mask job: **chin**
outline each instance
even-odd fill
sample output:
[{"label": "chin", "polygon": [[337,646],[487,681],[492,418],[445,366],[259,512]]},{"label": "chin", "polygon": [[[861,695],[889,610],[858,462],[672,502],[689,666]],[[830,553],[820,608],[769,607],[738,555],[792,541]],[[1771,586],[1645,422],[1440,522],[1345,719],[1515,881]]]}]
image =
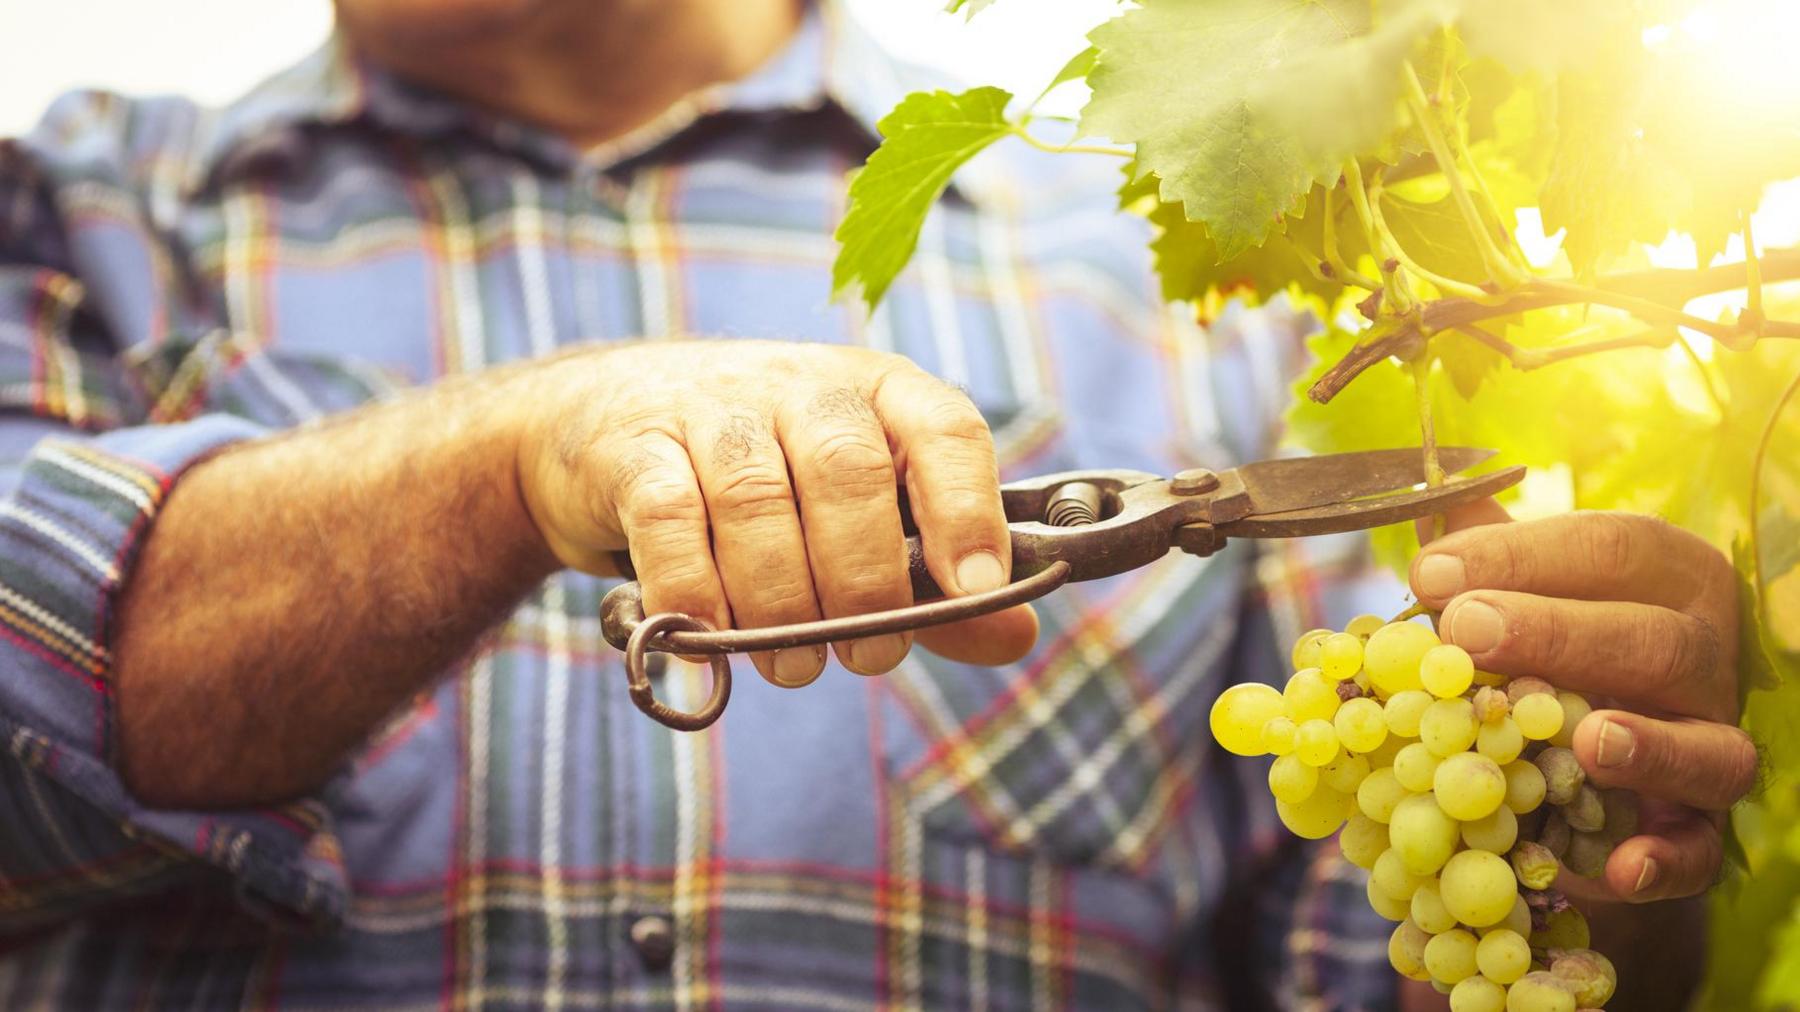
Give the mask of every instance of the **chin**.
[{"label": "chin", "polygon": [[620,0],[334,0],[340,24],[364,40],[379,38],[393,45],[441,44],[476,40],[519,27],[560,8],[589,7],[598,15]]}]

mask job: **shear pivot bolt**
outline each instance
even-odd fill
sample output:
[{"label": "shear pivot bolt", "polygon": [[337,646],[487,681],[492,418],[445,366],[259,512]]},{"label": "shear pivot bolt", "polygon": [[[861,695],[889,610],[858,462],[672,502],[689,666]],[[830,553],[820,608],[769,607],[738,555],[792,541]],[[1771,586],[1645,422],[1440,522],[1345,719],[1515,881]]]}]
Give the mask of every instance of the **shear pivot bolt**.
[{"label": "shear pivot bolt", "polygon": [[1219,485],[1219,478],[1213,470],[1203,468],[1181,470],[1175,475],[1170,484],[1170,491],[1177,495],[1196,495],[1215,490]]}]

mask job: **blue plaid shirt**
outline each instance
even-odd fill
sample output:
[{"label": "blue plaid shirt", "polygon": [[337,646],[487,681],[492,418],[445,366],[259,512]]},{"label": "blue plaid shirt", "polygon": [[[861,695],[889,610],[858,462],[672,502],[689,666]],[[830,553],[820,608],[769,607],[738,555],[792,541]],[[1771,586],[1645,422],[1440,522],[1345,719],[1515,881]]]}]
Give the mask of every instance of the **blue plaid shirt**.
[{"label": "blue plaid shirt", "polygon": [[[774,62],[747,80],[706,93],[625,141],[590,151],[407,86],[353,60],[337,42],[223,110],[84,92],[59,101],[32,135],[0,149],[0,1007],[198,1006],[951,1008],[1382,1007],[1393,1002],[1384,924],[1364,909],[1362,873],[1285,835],[1265,794],[1265,767],[1211,746],[1205,711],[1225,684],[1285,674],[1279,638],[1398,598],[1394,583],[1369,577],[1358,539],[1233,546],[1207,561],[1174,556],[1132,575],[1066,588],[1041,603],[1042,643],[1020,664],[988,670],[917,655],[880,680],[833,669],[800,693],[741,679],[728,718],[705,734],[674,734],[636,713],[596,617],[605,582],[568,572],[549,580],[471,657],[389,722],[317,796],[273,809],[214,812],[153,810],[134,800],[118,779],[108,627],[119,587],[182,468],[212,449],[346,409],[396,389],[589,340],[675,340],[695,334],[863,344],[900,353],[967,389],[991,422],[1007,477],[1089,465],[1163,471],[1267,455],[1299,351],[1291,319],[1243,313],[1206,332],[1156,298],[1142,224],[1113,211],[1113,167],[1007,148],[970,165],[926,225],[919,257],[870,319],[827,300],[846,172],[872,149],[874,119],[923,78],[891,61],[826,5]],[[660,693],[691,705],[706,688],[702,670],[672,662]]]}]

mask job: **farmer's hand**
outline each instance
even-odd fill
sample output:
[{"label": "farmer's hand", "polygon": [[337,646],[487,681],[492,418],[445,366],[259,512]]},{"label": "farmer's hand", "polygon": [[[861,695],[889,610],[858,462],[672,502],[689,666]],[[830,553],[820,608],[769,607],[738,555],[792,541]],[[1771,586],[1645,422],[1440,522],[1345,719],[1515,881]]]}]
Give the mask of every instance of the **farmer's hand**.
[{"label": "farmer's hand", "polygon": [[1640,833],[1618,845],[1607,864],[1603,881],[1613,898],[1642,901],[1693,895],[1712,886],[1720,870],[1722,814],[1752,789],[1759,759],[1750,738],[1738,727],[1737,604],[1733,567],[1720,553],[1695,536],[1655,518],[1621,513],[1583,512],[1532,522],[1512,522],[1491,500],[1451,514],[1451,533],[1425,547],[1413,563],[1410,582],[1421,603],[1442,611],[1443,638],[1466,649],[1481,669],[1517,676],[1533,675],[1594,698],[1598,707],[1577,726],[1572,747],[1591,780],[1599,786],[1630,788],[1644,797]]},{"label": "farmer's hand", "polygon": [[[904,481],[933,579],[952,596],[991,590],[1009,581],[1010,549],[989,428],[966,396],[899,356],[839,346],[734,340],[715,342],[667,342],[585,350],[548,361],[530,381],[533,404],[519,454],[518,475],[529,511],[547,545],[565,565],[604,575],[614,570],[608,554],[628,546],[649,613],[679,610],[721,628],[769,626],[890,609],[913,603],[896,491]],[[945,656],[985,664],[1006,663],[1028,651],[1036,635],[1036,616],[1024,606],[918,635],[923,645]],[[833,645],[844,666],[863,674],[883,673],[899,664],[912,637],[895,634]],[[823,648],[800,646],[752,658],[764,677],[787,688],[809,684],[823,669]]]}]

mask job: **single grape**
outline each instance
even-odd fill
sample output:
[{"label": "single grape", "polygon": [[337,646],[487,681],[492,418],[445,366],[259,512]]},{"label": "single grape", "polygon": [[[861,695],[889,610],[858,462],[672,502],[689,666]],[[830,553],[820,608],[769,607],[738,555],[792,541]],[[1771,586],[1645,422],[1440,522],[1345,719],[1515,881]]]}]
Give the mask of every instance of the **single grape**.
[{"label": "single grape", "polygon": [[1321,780],[1319,770],[1302,762],[1296,755],[1278,757],[1270,768],[1268,776],[1268,786],[1271,793],[1276,799],[1292,804],[1299,804],[1311,796]]},{"label": "single grape", "polygon": [[1478,751],[1502,766],[1517,759],[1524,749],[1525,740],[1511,716],[1502,715],[1498,721],[1482,723],[1478,731],[1476,746]]},{"label": "single grape", "polygon": [[1321,649],[1324,638],[1334,634],[1334,630],[1321,628],[1311,630],[1303,634],[1295,643],[1291,653],[1291,661],[1295,671],[1319,666]]},{"label": "single grape", "polygon": [[1556,689],[1543,679],[1533,676],[1525,676],[1513,679],[1506,683],[1506,690],[1510,701],[1515,704],[1525,695],[1541,693],[1555,694]]},{"label": "single grape", "polygon": [[1545,784],[1545,800],[1554,805],[1565,805],[1573,801],[1585,781],[1585,773],[1571,750],[1559,747],[1549,747],[1538,753],[1533,762],[1544,776]]},{"label": "single grape", "polygon": [[1441,895],[1446,906],[1460,922],[1475,927],[1491,925],[1506,917],[1517,894],[1514,872],[1506,860],[1495,854],[1478,850],[1465,850],[1455,854],[1445,864],[1439,877]]},{"label": "single grape", "polygon": [[1612,844],[1603,834],[1590,832],[1573,832],[1561,860],[1573,873],[1588,878],[1598,878],[1603,874],[1612,849]]},{"label": "single grape", "polygon": [[1532,841],[1523,841],[1516,846],[1508,857],[1520,884],[1526,888],[1537,890],[1545,889],[1552,885],[1558,873],[1559,867],[1557,857],[1547,847]]},{"label": "single grape", "polygon": [[1434,934],[1450,930],[1456,926],[1456,919],[1443,904],[1436,879],[1422,882],[1411,897],[1410,915],[1413,922],[1426,931]]},{"label": "single grape", "polygon": [[1433,695],[1440,698],[1449,698],[1462,695],[1472,685],[1474,666],[1467,652],[1461,647],[1451,644],[1441,644],[1426,651],[1420,661],[1419,673],[1422,686]]},{"label": "single grape", "polygon": [[1512,716],[1524,737],[1533,740],[1546,740],[1555,735],[1562,727],[1564,716],[1562,705],[1553,694],[1541,692],[1526,695],[1513,701]]},{"label": "single grape", "polygon": [[1616,844],[1636,834],[1639,826],[1639,807],[1637,794],[1620,788],[1601,791],[1604,814],[1604,826],[1602,831],[1608,841]]},{"label": "single grape", "polygon": [[1591,704],[1582,696],[1577,693],[1566,691],[1558,691],[1556,695],[1564,714],[1561,727],[1549,740],[1555,746],[1566,748],[1572,747],[1572,740],[1576,727],[1592,710]]},{"label": "single grape", "polygon": [[1421,794],[1407,797],[1394,808],[1389,821],[1390,846],[1408,870],[1419,876],[1436,873],[1456,850],[1460,837],[1460,827],[1454,819],[1442,811],[1438,802],[1429,795]]},{"label": "single grape", "polygon": [[1463,841],[1469,848],[1499,854],[1508,853],[1517,841],[1518,829],[1517,816],[1506,805],[1502,805],[1481,819],[1462,822],[1460,830]]},{"label": "single grape", "polygon": [[1446,757],[1465,751],[1476,741],[1478,723],[1474,717],[1472,705],[1468,700],[1455,698],[1437,700],[1427,708],[1420,721],[1419,739],[1435,754]]},{"label": "single grape", "polygon": [[1262,746],[1265,752],[1278,756],[1283,756],[1292,753],[1297,743],[1297,725],[1284,715],[1270,719],[1264,726],[1262,732]]},{"label": "single grape", "polygon": [[1566,983],[1546,971],[1536,971],[1525,975],[1513,983],[1508,989],[1506,1011],[1511,1012],[1575,1012],[1576,1006],[1573,992]]},{"label": "single grape", "polygon": [[1376,884],[1371,875],[1366,887],[1366,893],[1371,909],[1380,916],[1391,921],[1403,921],[1408,918],[1410,906],[1408,902],[1390,896]]},{"label": "single grape", "polygon": [[1590,930],[1585,918],[1577,908],[1570,906],[1548,914],[1546,927],[1531,931],[1528,937],[1531,947],[1535,949],[1563,948],[1568,949],[1584,949],[1590,946]]},{"label": "single grape", "polygon": [[1381,853],[1388,849],[1390,843],[1387,826],[1372,819],[1358,811],[1350,816],[1339,837],[1340,850],[1348,861],[1360,868],[1371,869]]},{"label": "single grape", "polygon": [[1521,933],[1507,928],[1501,928],[1489,932],[1480,939],[1476,953],[1478,969],[1482,975],[1499,984],[1509,984],[1523,976],[1530,968],[1532,957],[1528,941]]},{"label": "single grape", "polygon": [[1387,700],[1384,709],[1384,718],[1391,733],[1400,736],[1415,738],[1419,735],[1420,720],[1426,709],[1433,703],[1434,699],[1430,694],[1422,690],[1414,689],[1393,694]]},{"label": "single grape", "polygon": [[1571,840],[1572,832],[1561,812],[1555,809],[1550,809],[1536,835],[1537,841],[1559,859],[1564,855]]},{"label": "single grape", "polygon": [[1428,625],[1407,621],[1383,626],[1371,635],[1364,648],[1363,665],[1378,693],[1385,696],[1422,687],[1419,676],[1419,664],[1427,650],[1439,644],[1438,638]]},{"label": "single grape", "polygon": [[1366,640],[1376,631],[1387,624],[1385,619],[1373,614],[1361,614],[1351,620],[1345,627],[1345,632],[1358,637],[1359,639]]},{"label": "single grape", "polygon": [[1456,984],[1449,994],[1449,1004],[1451,1012],[1505,1012],[1506,992],[1503,987],[1481,975],[1468,977]]},{"label": "single grape", "polygon": [[1382,891],[1394,899],[1409,903],[1413,892],[1429,877],[1415,874],[1407,868],[1399,855],[1392,848],[1378,857],[1369,874]]},{"label": "single grape", "polygon": [[1372,769],[1391,766],[1395,757],[1404,746],[1411,743],[1411,739],[1407,739],[1393,734],[1388,734],[1380,745],[1365,754]]},{"label": "single grape", "polygon": [[1479,686],[1503,688],[1509,680],[1508,676],[1499,673],[1487,671],[1477,668],[1473,677],[1474,684]]},{"label": "single grape", "polygon": [[1472,698],[1472,704],[1477,720],[1485,724],[1496,723],[1509,714],[1511,705],[1502,689],[1489,686],[1484,686],[1476,691]]},{"label": "single grape", "polygon": [[[1613,996],[1617,982],[1616,969],[1610,960],[1598,951],[1589,949],[1570,950],[1556,949],[1549,952],[1551,974],[1561,979],[1573,989],[1576,1000],[1581,1007],[1599,1008]],[[1429,969],[1429,945],[1427,951],[1427,966]]]},{"label": "single grape", "polygon": [[1267,722],[1282,713],[1283,695],[1268,684],[1256,683],[1241,683],[1226,689],[1215,702],[1210,713],[1210,728],[1215,739],[1228,751],[1241,756],[1262,755],[1262,731]]},{"label": "single grape", "polygon": [[1319,668],[1327,678],[1336,681],[1350,680],[1361,669],[1363,652],[1363,639],[1349,633],[1335,633],[1321,640]]},{"label": "single grape", "polygon": [[1598,832],[1605,827],[1605,809],[1597,789],[1591,784],[1584,783],[1578,788],[1574,799],[1562,806],[1562,812],[1571,829],[1580,832]]},{"label": "single grape", "polygon": [[1506,796],[1507,781],[1501,767],[1491,759],[1478,753],[1462,752],[1444,758],[1435,772],[1433,786],[1437,804],[1453,820],[1471,821],[1483,818],[1502,805]]},{"label": "single grape", "polygon": [[1296,734],[1296,745],[1293,754],[1309,765],[1317,767],[1328,765],[1339,752],[1339,744],[1335,730],[1329,720],[1313,719],[1299,724]]},{"label": "single grape", "polygon": [[1343,748],[1353,752],[1365,753],[1378,748],[1388,735],[1382,704],[1371,698],[1356,698],[1343,703],[1334,717],[1334,725]]},{"label": "single grape", "polygon": [[1522,815],[1534,810],[1543,802],[1545,793],[1545,781],[1542,773],[1530,762],[1521,759],[1505,765],[1502,769],[1507,781],[1505,804],[1516,814]]},{"label": "single grape", "polygon": [[1321,839],[1334,833],[1346,820],[1349,810],[1349,796],[1323,787],[1317,787],[1303,802],[1291,803],[1276,799],[1277,813],[1284,825],[1296,835],[1306,839]]},{"label": "single grape", "polygon": [[1432,936],[1410,920],[1402,920],[1390,936],[1388,947],[1389,960],[1394,969],[1402,975],[1414,980],[1428,980],[1430,976],[1424,965],[1425,950]]},{"label": "single grape", "polygon": [[1368,760],[1362,756],[1340,752],[1333,762],[1318,770],[1319,781],[1334,790],[1346,794],[1354,794],[1361,783],[1370,774],[1370,765]]},{"label": "single grape", "polygon": [[1400,785],[1391,768],[1373,770],[1359,787],[1356,794],[1359,809],[1370,818],[1384,824],[1388,823],[1397,805],[1411,793]]},{"label": "single grape", "polygon": [[1406,790],[1423,793],[1432,790],[1434,776],[1441,759],[1421,742],[1412,742],[1401,748],[1395,757],[1392,766],[1395,776]]},{"label": "single grape", "polygon": [[1313,719],[1331,720],[1341,702],[1334,682],[1327,680],[1318,668],[1308,668],[1296,673],[1289,679],[1283,692],[1284,702],[1283,713],[1298,724]]},{"label": "single grape", "polygon": [[1434,979],[1453,985],[1477,973],[1476,959],[1477,939],[1471,932],[1461,929],[1453,929],[1433,936],[1427,944],[1424,955],[1425,967]]}]

